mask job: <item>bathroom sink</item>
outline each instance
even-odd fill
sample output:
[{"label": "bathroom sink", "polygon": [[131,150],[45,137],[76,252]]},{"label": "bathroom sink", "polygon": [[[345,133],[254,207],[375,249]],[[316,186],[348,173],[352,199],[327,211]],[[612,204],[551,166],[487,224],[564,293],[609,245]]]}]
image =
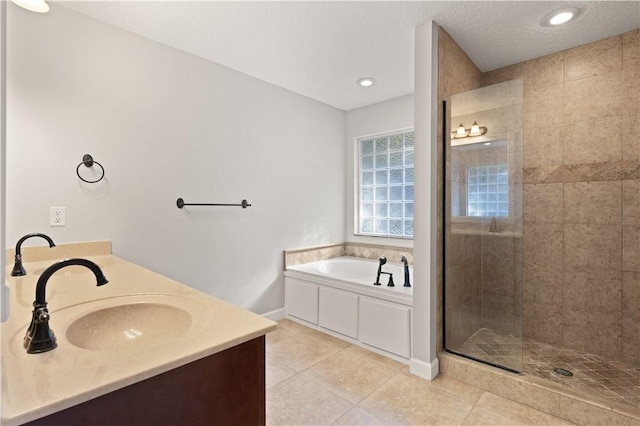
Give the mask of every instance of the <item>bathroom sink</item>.
[{"label": "bathroom sink", "polygon": [[41,358],[62,352],[74,354],[62,357],[60,362],[72,365],[79,363],[86,366],[108,365],[114,358],[102,354],[117,352],[121,356],[131,359],[152,350],[156,352],[164,348],[183,344],[188,341],[193,342],[194,336],[198,336],[209,321],[212,314],[208,305],[190,297],[177,294],[159,293],[140,293],[119,295],[78,303],[56,309],[54,303],[50,303],[50,325],[57,338],[58,348],[36,355],[26,353],[23,343],[29,322],[19,327],[11,338],[11,351],[26,362],[33,362],[36,366]]},{"label": "bathroom sink", "polygon": [[112,351],[119,350],[136,345],[147,347],[159,345],[183,336],[191,328],[193,321],[192,315],[183,308],[163,303],[150,303],[140,302],[120,305],[97,310],[83,315],[71,323],[66,330],[66,338],[72,344],[80,348],[95,351]]}]

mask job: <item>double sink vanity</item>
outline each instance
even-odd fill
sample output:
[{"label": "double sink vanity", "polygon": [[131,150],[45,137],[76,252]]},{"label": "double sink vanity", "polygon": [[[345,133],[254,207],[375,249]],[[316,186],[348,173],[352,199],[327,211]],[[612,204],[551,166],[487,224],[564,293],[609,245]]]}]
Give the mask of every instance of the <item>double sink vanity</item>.
[{"label": "double sink vanity", "polygon": [[[29,247],[23,255],[26,276],[10,277],[9,272],[13,262],[7,258],[7,281],[10,287],[10,316],[2,326],[2,425],[24,424],[217,424],[265,424],[265,385],[264,356],[265,334],[277,327],[274,322],[208,295],[112,255],[109,242],[95,242],[63,245],[55,247]],[[49,324],[58,346],[43,353],[27,353],[23,341],[31,320],[37,280],[54,263],[70,257],[81,257],[98,265],[109,283],[96,287],[96,278],[90,269],[75,265],[65,266],[51,275],[46,285]]]}]

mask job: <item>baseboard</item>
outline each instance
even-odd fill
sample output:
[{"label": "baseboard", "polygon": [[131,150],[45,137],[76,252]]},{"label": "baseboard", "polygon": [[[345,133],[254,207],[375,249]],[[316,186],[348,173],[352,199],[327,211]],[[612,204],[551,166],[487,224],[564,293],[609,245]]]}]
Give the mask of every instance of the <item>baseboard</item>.
[{"label": "baseboard", "polygon": [[273,321],[279,321],[285,318],[285,308],[280,308],[282,309],[278,309],[262,314],[262,316]]},{"label": "baseboard", "polygon": [[411,373],[419,377],[432,381],[438,375],[439,369],[439,362],[437,358],[436,358],[430,363],[425,362],[416,358],[412,358],[409,364]]}]

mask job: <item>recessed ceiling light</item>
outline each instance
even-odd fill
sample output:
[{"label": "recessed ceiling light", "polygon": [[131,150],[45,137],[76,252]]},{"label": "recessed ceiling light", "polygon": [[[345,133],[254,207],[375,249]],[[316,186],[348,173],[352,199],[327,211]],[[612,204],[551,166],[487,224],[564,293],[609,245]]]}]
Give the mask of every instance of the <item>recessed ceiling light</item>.
[{"label": "recessed ceiling light", "polygon": [[41,13],[47,13],[50,9],[45,0],[11,0],[19,6],[31,11]]},{"label": "recessed ceiling light", "polygon": [[372,86],[375,82],[375,79],[371,78],[362,78],[357,81],[358,85],[359,85],[363,87],[368,87]]},{"label": "recessed ceiling light", "polygon": [[549,27],[553,27],[561,25],[566,23],[574,19],[579,15],[581,11],[579,8],[572,7],[570,8],[564,8],[553,12],[548,15],[542,19],[541,24],[543,26]]}]

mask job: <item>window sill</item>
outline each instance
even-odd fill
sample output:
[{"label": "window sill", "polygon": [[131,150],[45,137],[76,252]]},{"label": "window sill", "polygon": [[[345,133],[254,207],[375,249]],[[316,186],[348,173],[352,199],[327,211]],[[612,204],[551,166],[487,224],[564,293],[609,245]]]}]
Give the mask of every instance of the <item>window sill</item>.
[{"label": "window sill", "polygon": [[356,237],[373,238],[380,238],[388,240],[394,240],[411,241],[415,238],[414,237],[392,236],[379,235],[354,233],[353,235]]}]

